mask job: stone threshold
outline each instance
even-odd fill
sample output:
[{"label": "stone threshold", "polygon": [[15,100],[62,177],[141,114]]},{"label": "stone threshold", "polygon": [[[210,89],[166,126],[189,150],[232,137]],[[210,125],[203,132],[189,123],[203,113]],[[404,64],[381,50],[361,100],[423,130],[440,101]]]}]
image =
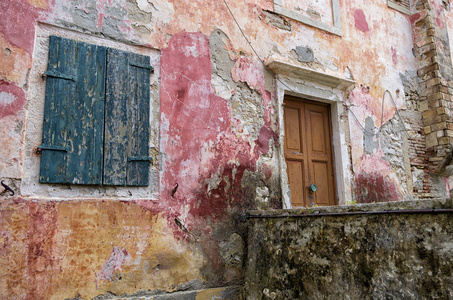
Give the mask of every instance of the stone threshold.
[{"label": "stone threshold", "polygon": [[[94,298],[96,300],[201,300],[208,299],[231,300],[241,299],[242,286],[235,285],[237,286],[231,286],[215,288],[210,288],[197,290],[183,291],[170,292],[158,291],[143,291],[135,293],[132,295],[114,295],[110,293]],[[77,300],[80,298],[75,298],[73,300]]]}]

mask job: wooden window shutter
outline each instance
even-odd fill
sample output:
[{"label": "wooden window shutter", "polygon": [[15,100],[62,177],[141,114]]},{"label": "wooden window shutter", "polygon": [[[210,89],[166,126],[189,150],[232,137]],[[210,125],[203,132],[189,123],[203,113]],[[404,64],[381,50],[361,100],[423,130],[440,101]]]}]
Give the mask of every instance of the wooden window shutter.
[{"label": "wooden window shutter", "polygon": [[150,58],[145,56],[109,48],[107,56],[106,96],[105,113],[104,160],[104,173],[103,184],[110,185],[148,186],[149,161],[149,123],[150,73],[153,69],[150,65]]},{"label": "wooden window shutter", "polygon": [[43,130],[43,143],[40,147],[42,151],[40,175],[40,182],[49,183],[100,184],[102,178],[103,136],[105,85],[106,48],[53,36],[51,36],[47,74],[45,106]]},{"label": "wooden window shutter", "polygon": [[40,177],[41,183],[62,183],[95,185],[148,186],[149,164],[151,160],[149,156],[149,130],[150,90],[149,92],[151,66],[149,57],[118,50],[52,36],[50,42],[48,70],[45,72],[47,80],[43,132],[43,138]]}]

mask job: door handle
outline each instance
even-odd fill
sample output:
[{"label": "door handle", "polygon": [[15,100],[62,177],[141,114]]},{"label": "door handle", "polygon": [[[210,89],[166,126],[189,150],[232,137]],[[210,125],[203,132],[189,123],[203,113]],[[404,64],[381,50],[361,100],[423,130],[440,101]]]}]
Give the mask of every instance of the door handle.
[{"label": "door handle", "polygon": [[310,184],[312,185],[308,186],[308,188],[310,192],[311,193],[312,193],[316,191],[317,191],[317,186],[314,184]]}]

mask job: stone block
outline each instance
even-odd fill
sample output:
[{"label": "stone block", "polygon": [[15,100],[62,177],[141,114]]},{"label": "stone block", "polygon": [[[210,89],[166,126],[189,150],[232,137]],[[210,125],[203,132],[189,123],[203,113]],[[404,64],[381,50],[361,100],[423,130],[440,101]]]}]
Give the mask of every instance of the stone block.
[{"label": "stone block", "polygon": [[422,115],[424,119],[427,118],[435,117],[437,114],[435,110],[427,110],[423,112]]},{"label": "stone block", "polygon": [[438,145],[438,141],[437,137],[436,132],[429,133],[431,134],[426,135],[426,147],[428,148],[433,147]]},{"label": "stone block", "polygon": [[436,134],[437,138],[445,137],[444,136],[444,131],[442,130],[436,130]]},{"label": "stone block", "polygon": [[433,101],[444,99],[443,96],[443,94],[439,92],[435,93],[434,93],[428,96],[428,99],[430,102]]},{"label": "stone block", "polygon": [[422,69],[423,69],[433,64],[432,59],[428,57],[427,57],[423,59],[421,59],[419,60],[418,67]]},{"label": "stone block", "polygon": [[435,36],[435,30],[433,29],[429,29],[428,31],[427,29],[427,34],[431,36]]},{"label": "stone block", "polygon": [[450,144],[450,142],[451,138],[449,137],[442,137],[438,139],[440,145],[446,145]]},{"label": "stone block", "polygon": [[419,108],[421,112],[427,111],[428,109],[428,102],[426,101],[421,101],[419,105]]},{"label": "stone block", "polygon": [[439,162],[443,160],[443,157],[430,157],[429,160],[431,162]]},{"label": "stone block", "polygon": [[431,127],[432,126],[425,126],[424,129],[425,134],[428,134],[432,132]]},{"label": "stone block", "polygon": [[447,167],[446,165],[445,172],[447,176],[452,176],[453,174],[453,165],[448,165]]},{"label": "stone block", "polygon": [[440,106],[446,108],[448,107],[451,102],[446,100],[440,100]]},{"label": "stone block", "polygon": [[[434,57],[437,55],[437,51],[436,50],[433,50],[429,51],[423,54],[425,55],[425,56],[429,58]],[[436,82],[437,80],[439,84],[440,82],[440,81],[437,77],[436,80]]]},{"label": "stone block", "polygon": [[427,67],[423,68],[423,72],[426,74],[432,72],[436,70],[439,70],[439,65],[436,63],[433,64]]},{"label": "stone block", "polygon": [[450,122],[452,121],[452,117],[449,115],[445,114],[441,116],[438,116],[436,117],[440,118],[441,121],[438,122],[440,122],[447,121],[445,122]]},{"label": "stone block", "polygon": [[446,94],[449,94],[449,90],[446,86],[440,85],[439,86],[439,91]]},{"label": "stone block", "polygon": [[436,110],[437,114],[445,114],[446,112],[444,107],[438,107]]},{"label": "stone block", "polygon": [[431,130],[433,131],[437,131],[442,130],[447,128],[447,122],[442,122],[440,123],[439,123],[431,125]]},{"label": "stone block", "polygon": [[428,35],[423,39],[425,43],[429,44],[430,43],[435,43],[435,40],[433,36]]}]

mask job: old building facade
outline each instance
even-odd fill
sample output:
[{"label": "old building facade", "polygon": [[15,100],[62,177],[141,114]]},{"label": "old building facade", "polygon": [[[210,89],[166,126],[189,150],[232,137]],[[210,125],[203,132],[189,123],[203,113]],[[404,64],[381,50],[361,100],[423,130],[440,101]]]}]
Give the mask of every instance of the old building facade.
[{"label": "old building facade", "polygon": [[316,0],[188,1],[136,0],[0,0],[0,176],[2,180],[0,234],[0,295],[2,299],[91,299],[99,296],[162,297],[177,293],[205,299],[216,297],[236,299],[243,285],[247,237],[246,211],[404,201],[447,201],[453,186],[453,82],[452,71],[453,15],[449,1],[435,0],[402,1]]}]

